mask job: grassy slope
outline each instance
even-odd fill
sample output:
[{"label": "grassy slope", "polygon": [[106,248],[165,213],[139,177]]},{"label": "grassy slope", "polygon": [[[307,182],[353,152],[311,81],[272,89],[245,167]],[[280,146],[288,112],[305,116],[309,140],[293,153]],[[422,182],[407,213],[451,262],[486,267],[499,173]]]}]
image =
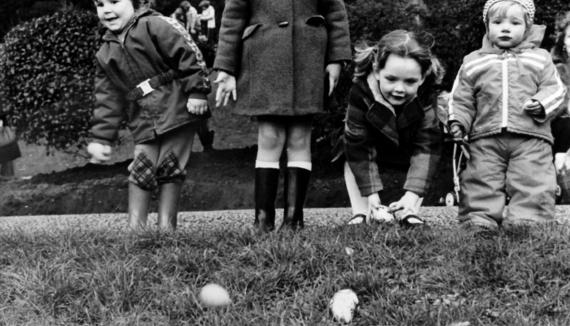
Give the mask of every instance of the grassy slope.
[{"label": "grassy slope", "polygon": [[[0,324],[13,325],[57,324],[152,325],[330,325],[334,324],[326,307],[333,294],[343,288],[351,288],[359,295],[361,305],[353,325],[448,325],[468,321],[465,325],[570,325],[570,229],[566,226],[549,226],[515,232],[504,232],[492,239],[482,239],[453,227],[434,226],[431,230],[404,230],[394,226],[362,227],[322,227],[314,226],[298,234],[279,233],[259,237],[246,230],[226,231],[184,231],[173,234],[150,233],[125,237],[124,233],[108,230],[70,229],[41,234],[12,232],[0,233],[0,291],[4,294],[0,299]],[[234,304],[226,308],[214,309],[202,306],[197,299],[199,288],[209,282],[219,283],[229,290]],[[355,253],[350,256],[344,251],[349,246]]]}]

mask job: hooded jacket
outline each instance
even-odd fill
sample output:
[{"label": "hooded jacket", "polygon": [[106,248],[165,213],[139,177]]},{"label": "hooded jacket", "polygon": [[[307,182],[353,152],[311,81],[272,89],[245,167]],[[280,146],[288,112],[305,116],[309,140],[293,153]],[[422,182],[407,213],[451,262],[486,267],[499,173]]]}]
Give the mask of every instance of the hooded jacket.
[{"label": "hooded jacket", "polygon": [[349,105],[347,110],[345,130],[345,155],[362,195],[367,196],[383,189],[378,166],[379,162],[390,166],[409,167],[403,188],[424,197],[429,187],[431,179],[435,173],[441,156],[442,144],[442,134],[433,107],[421,105],[417,97],[399,109],[395,109],[386,101],[376,102],[366,80],[357,79],[349,93]]},{"label": "hooded jacket", "polygon": [[[147,9],[137,13],[131,23],[126,27],[127,31],[123,42],[113,33],[107,30],[102,37],[102,44],[96,55],[95,104],[91,133],[93,141],[108,144],[112,143],[117,137],[122,121],[126,119],[128,126],[132,133],[135,143],[142,143],[153,139],[157,136],[186,124],[205,118],[203,115],[195,115],[188,113],[186,105],[189,97],[205,99],[210,88],[201,52],[181,25],[174,20]],[[150,78],[173,71],[177,73],[177,78],[165,83],[146,95],[136,100],[127,100],[127,94],[142,82]]]},{"label": "hooded jacket", "polygon": [[[545,26],[533,25],[528,35],[518,46],[505,50],[492,47],[487,35],[484,36],[482,48],[467,55],[464,59],[451,93],[449,104],[449,120],[459,122],[472,140],[500,133],[504,131],[536,137],[553,143],[549,120],[557,115],[566,105],[566,89],[559,77],[550,55],[547,51],[538,47],[543,39]],[[540,102],[544,110],[540,116],[530,116],[522,107],[529,98]]]}]

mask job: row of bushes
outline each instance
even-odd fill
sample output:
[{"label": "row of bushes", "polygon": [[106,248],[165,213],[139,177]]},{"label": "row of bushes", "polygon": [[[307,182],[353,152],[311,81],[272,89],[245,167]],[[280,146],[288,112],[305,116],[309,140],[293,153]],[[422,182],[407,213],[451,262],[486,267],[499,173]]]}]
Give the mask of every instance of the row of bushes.
[{"label": "row of bushes", "polygon": [[[33,20],[17,26],[5,36],[5,53],[0,58],[0,95],[4,98],[4,111],[21,132],[22,138],[29,142],[45,144],[48,148],[67,149],[71,146],[81,145],[86,136],[92,107],[92,90],[94,66],[93,56],[99,41],[97,32],[98,26],[96,15],[91,11],[66,11]],[[415,29],[419,26],[433,34],[436,40],[434,52],[446,65],[448,72],[444,84],[450,85],[464,55],[479,47],[485,30],[481,18],[481,13],[485,0],[430,0],[427,7],[419,1],[401,0],[345,0],[350,22],[352,41],[377,40],[388,31],[397,28]],[[551,35],[555,16],[558,12],[570,10],[570,4],[565,0],[536,0],[536,22],[549,26],[548,31]],[[336,114],[317,125],[316,138],[326,138],[334,126],[341,123],[342,114]],[[351,72],[347,70],[337,98],[341,108],[347,91]],[[177,1],[173,0],[157,1],[158,9],[167,15]],[[211,1],[218,13],[222,12],[224,0]],[[552,39],[547,39],[544,44],[548,48],[552,43]],[[212,49],[204,48],[204,52],[213,55]]]}]

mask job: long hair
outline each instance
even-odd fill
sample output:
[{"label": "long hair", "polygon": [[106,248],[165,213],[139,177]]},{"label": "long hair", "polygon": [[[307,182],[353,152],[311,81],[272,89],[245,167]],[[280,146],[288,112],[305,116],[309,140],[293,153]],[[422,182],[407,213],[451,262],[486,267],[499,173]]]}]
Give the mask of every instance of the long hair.
[{"label": "long hair", "polygon": [[556,40],[554,45],[551,51],[552,56],[555,63],[566,63],[569,61],[568,52],[564,43],[564,40],[566,36],[566,30],[570,24],[570,11],[563,13],[559,14],[556,20],[555,28],[556,34]]},{"label": "long hair", "polygon": [[372,46],[365,44],[356,47],[355,66],[354,78],[360,78],[366,76],[373,71],[377,71],[383,69],[388,58],[392,54],[407,58],[411,58],[418,62],[421,68],[422,75],[425,77],[429,71],[432,64],[432,57],[431,49],[435,43],[432,35],[428,33],[417,33],[404,30],[395,30],[383,36],[377,44]]}]

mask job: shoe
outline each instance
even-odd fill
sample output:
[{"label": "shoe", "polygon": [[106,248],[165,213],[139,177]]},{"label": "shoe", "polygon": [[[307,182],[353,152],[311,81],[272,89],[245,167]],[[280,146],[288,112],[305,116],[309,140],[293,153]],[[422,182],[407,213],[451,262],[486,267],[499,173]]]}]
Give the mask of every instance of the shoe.
[{"label": "shoe", "polygon": [[356,214],[345,224],[350,225],[354,225],[363,224],[367,222],[366,217],[366,215],[362,214]]},{"label": "shoe", "polygon": [[409,228],[413,228],[426,225],[425,221],[417,215],[412,213],[410,213],[403,216],[399,219],[399,224],[403,227]]},{"label": "shoe", "polygon": [[474,238],[479,239],[489,240],[494,238],[498,236],[499,232],[498,228],[494,227],[466,222],[461,225],[462,229],[463,229],[473,235]]}]

